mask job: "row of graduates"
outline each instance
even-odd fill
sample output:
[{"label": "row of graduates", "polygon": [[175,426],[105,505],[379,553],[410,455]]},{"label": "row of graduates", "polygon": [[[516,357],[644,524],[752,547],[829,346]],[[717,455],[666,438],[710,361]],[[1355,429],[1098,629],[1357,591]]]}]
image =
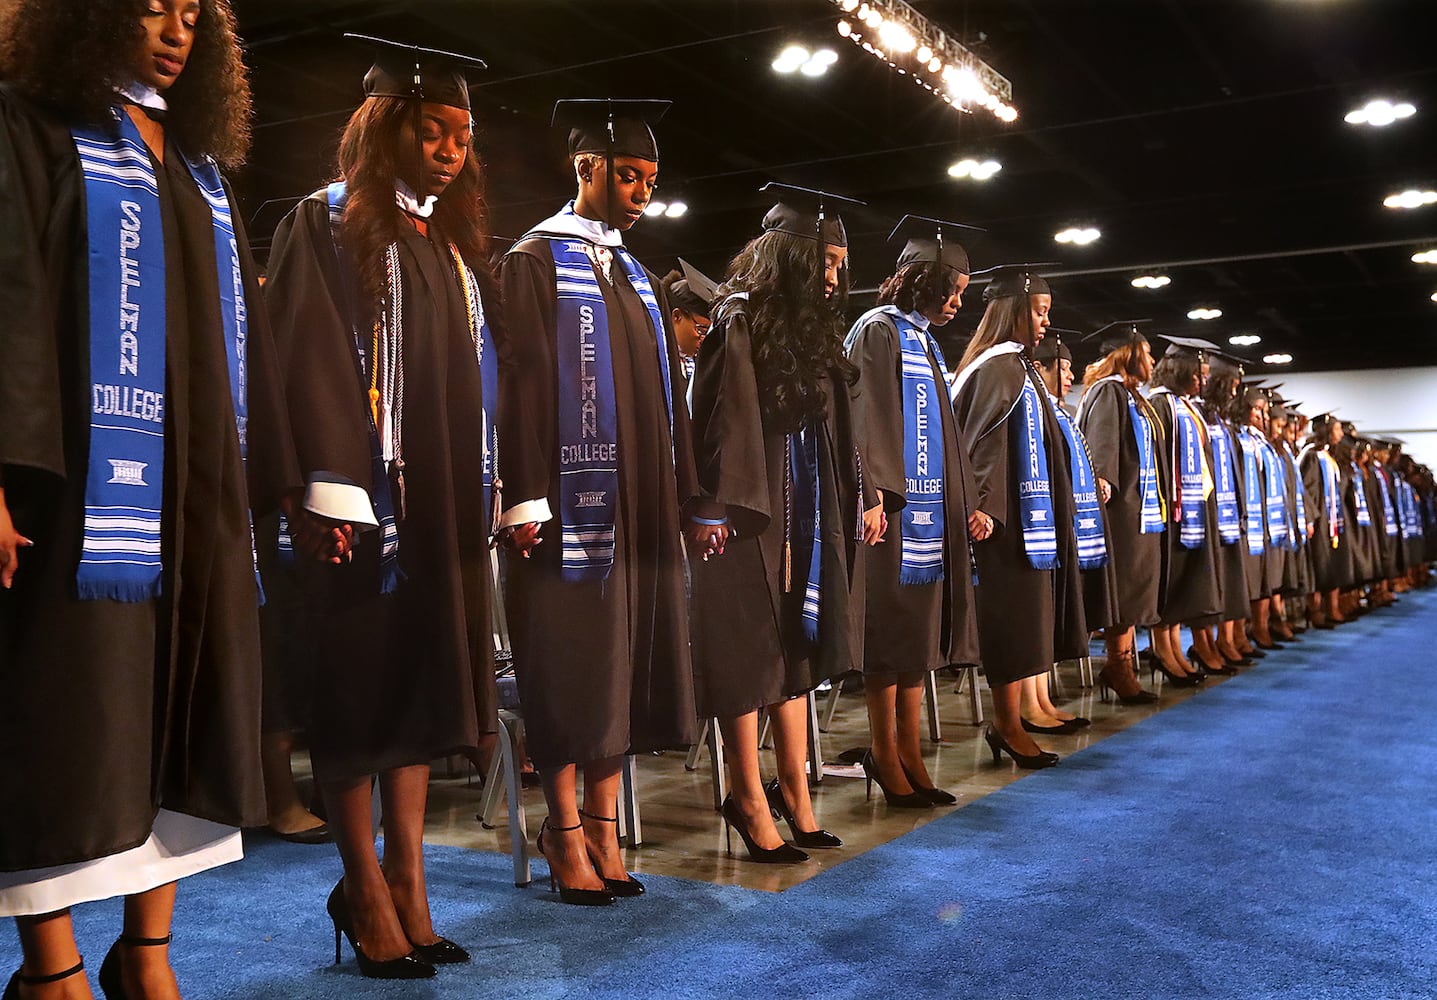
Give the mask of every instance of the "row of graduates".
[{"label": "row of graduates", "polygon": [[[722,810],[755,861],[792,864],[841,842],[816,824],[804,776],[805,694],[825,680],[863,669],[874,736],[866,768],[892,806],[927,808],[953,798],[933,785],[918,751],[918,704],[926,671],[982,662],[995,695],[990,747],[1031,768],[1054,764],[1023,725],[1024,682],[1084,650],[1090,630],[1145,623],[1149,610],[1124,606],[1125,550],[1164,535],[1159,574],[1170,606],[1188,503],[1162,507],[1190,470],[1119,429],[1101,452],[1096,393],[1087,448],[1033,363],[1053,300],[1044,280],[1021,266],[994,275],[985,313],[952,387],[929,327],[951,320],[969,280],[966,254],[941,228],[908,242],[876,308],[845,333],[847,241],[840,218],[812,192],[788,191],[728,267],[688,384],[666,290],[622,245],[658,181],[657,105],[614,101],[560,102],[578,194],[490,266],[465,73],[452,58],[396,47],[377,59],[339,145],[338,180],[302,201],[275,232],[264,294],[219,168],[240,163],[248,100],[228,6],[159,2],[142,13],[137,41],[130,7],[20,2],[3,26],[0,138],[0,635],[8,694],[0,794],[0,913],[17,916],[26,960],[8,987],[16,997],[84,973],[67,914],[73,904],[124,894],[126,925],[99,972],[107,996],[174,994],[167,939],[177,879],[239,858],[238,827],[260,823],[258,586],[251,515],[278,509],[315,644],[310,754],[345,872],[325,905],[367,976],[421,978],[469,956],[431,926],[421,840],[430,760],[477,746],[494,722],[491,543],[507,550],[504,592],[530,749],[549,807],[539,846],[563,901],[598,906],[644,890],[623,868],[614,818],[623,755],[690,745],[699,717],[718,718],[729,750],[733,794]],[[779,777],[765,785],[758,757],[758,710],[774,721]],[[368,801],[375,776],[384,802],[384,858],[376,855]],[[1126,380],[1108,421],[1133,415]],[[1164,532],[1148,528],[1154,487]]]}]

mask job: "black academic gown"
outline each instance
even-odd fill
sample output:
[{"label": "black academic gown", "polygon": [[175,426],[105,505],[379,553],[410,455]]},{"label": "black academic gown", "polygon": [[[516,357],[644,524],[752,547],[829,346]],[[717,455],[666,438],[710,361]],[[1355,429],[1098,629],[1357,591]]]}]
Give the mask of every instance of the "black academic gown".
[{"label": "black academic gown", "polygon": [[[1308,546],[1311,560],[1313,590],[1322,593],[1351,586],[1353,577],[1353,565],[1346,527],[1336,537],[1332,537],[1328,506],[1325,498],[1326,482],[1317,448],[1305,448],[1300,458],[1307,519],[1316,527]],[[1342,463],[1338,463],[1340,477]]]},{"label": "black academic gown", "polygon": [[[322,780],[351,779],[469,749],[496,726],[492,638],[492,581],[481,477],[482,387],[463,296],[447,247],[396,218],[403,303],[404,393],[402,423],[406,515],[399,525],[399,567],[404,577],[394,592],[382,595],[378,532],[361,535],[352,560],[338,566],[314,561],[297,551],[310,627],[318,634],[310,741],[316,775]],[[368,401],[355,364],[349,299],[329,228],[328,208],[323,190],[301,202],[276,230],[271,252],[267,301],[286,378],[294,437],[304,479],[333,472],[372,491]]]},{"label": "black academic gown", "polygon": [[82,171],[68,129],[6,88],[0,89],[0,456],[6,498],[18,530],[36,543],[21,551],[13,589],[0,592],[0,812],[0,869],[17,871],[97,859],[143,844],[159,807],[236,827],[265,821],[259,763],[260,677],[256,590],[249,536],[249,503],[268,508],[296,479],[269,335],[245,238],[237,231],[249,310],[249,452],[242,467],[223,339],[211,212],[172,141],[158,166],[167,294],[165,439],[161,596],[151,601],[76,600],[75,575],[81,548],[91,403],[87,234]]},{"label": "black academic gown", "polygon": [[[1249,560],[1256,559],[1252,567],[1254,580],[1260,581],[1261,569],[1261,554],[1255,557],[1249,556],[1246,538],[1245,471],[1243,465],[1241,445],[1235,425],[1224,418],[1219,418],[1227,433],[1231,448],[1232,471],[1239,519],[1239,533],[1236,541],[1228,544],[1217,534],[1216,570],[1218,575],[1221,606],[1220,618],[1223,622],[1244,620],[1250,616]],[[1214,524],[1216,519],[1216,491],[1208,503],[1214,508]],[[1208,457],[1216,461],[1209,435]],[[1199,404],[1199,408],[1212,423],[1205,404]]]},{"label": "black academic gown", "polygon": [[[946,373],[928,356],[939,395],[929,410],[937,417],[943,445],[944,515],[944,560],[942,580],[931,584],[902,585],[899,581],[902,556],[901,512],[891,512],[886,538],[867,554],[863,670],[875,673],[907,672],[978,663],[979,655],[972,555],[967,525],[975,487],[947,394]],[[854,419],[866,435],[867,478],[901,507],[907,487],[904,460],[904,413],[901,380],[902,354],[895,325],[876,318],[859,330],[848,355],[861,372],[854,403]]]},{"label": "black academic gown", "polygon": [[[1238,496],[1242,530],[1238,547],[1242,554],[1245,605],[1271,595],[1271,589],[1267,583],[1267,571],[1271,542],[1266,530],[1265,505],[1265,479],[1262,472],[1263,455],[1259,447],[1256,470],[1257,489],[1264,497],[1263,511],[1257,515],[1262,523],[1263,546],[1259,552],[1251,553],[1247,538],[1249,515],[1246,502],[1248,485],[1241,429],[1229,422],[1229,431],[1235,443],[1234,459],[1238,467]],[[1251,618],[1250,606],[1245,606],[1240,618]]]},{"label": "black academic gown", "polygon": [[[500,450],[506,507],[546,499],[551,513],[530,559],[509,559],[505,598],[530,755],[537,767],[550,767],[689,745],[695,738],[696,722],[685,589],[681,510],[696,491],[683,370],[672,330],[657,330],[617,259],[612,265],[613,285],[594,269],[606,305],[616,398],[619,454],[619,491],[614,564],[603,582],[567,582],[562,579],[558,461],[557,290],[553,257],[547,239],[528,239],[515,246],[503,260],[502,279],[507,319],[505,335],[500,338]],[[673,406],[672,427],[665,405],[655,336],[662,337],[668,355]],[[659,280],[648,275],[664,317],[669,313]]]},{"label": "black academic gown", "polygon": [[[1096,476],[1112,484],[1112,493],[1105,510],[1117,596],[1113,622],[1117,627],[1147,626],[1157,622],[1163,560],[1163,532],[1141,533],[1140,463],[1134,429],[1128,406],[1128,391],[1119,378],[1101,380],[1090,387],[1079,408],[1078,425],[1088,444]],[[1154,422],[1155,454],[1160,454],[1166,445],[1156,433],[1160,427]],[[1147,403],[1138,396],[1138,406],[1147,408]]]},{"label": "black academic gown", "polygon": [[[1352,463],[1342,463],[1346,478],[1344,485],[1344,500],[1347,522],[1352,536],[1353,578],[1354,585],[1362,585],[1373,581],[1378,577],[1379,559],[1378,541],[1376,536],[1377,524],[1367,492],[1366,481],[1370,476],[1357,474]],[[1370,523],[1366,525],[1359,524],[1357,515],[1359,490],[1367,504]]]},{"label": "black academic gown", "polygon": [[[1175,481],[1177,477],[1174,452],[1177,443],[1173,406],[1180,405],[1173,393],[1155,393],[1150,400],[1157,417],[1165,444],[1159,453],[1158,466],[1163,495],[1168,498],[1168,522],[1164,535],[1164,588],[1159,604],[1160,623],[1165,626],[1184,624],[1202,626],[1216,623],[1223,608],[1217,564],[1220,541],[1217,528],[1215,490],[1204,505],[1205,529],[1203,544],[1190,550],[1181,544],[1180,507],[1176,499]],[[1199,412],[1198,424],[1204,443],[1204,452],[1211,468],[1211,452],[1207,440],[1207,430]]]},{"label": "black academic gown", "polygon": [[785,518],[784,486],[790,446],[785,431],[766,425],[760,409],[758,384],[753,362],[751,320],[746,302],[730,298],[714,317],[715,323],[700,349],[693,391],[693,433],[699,480],[704,498],[726,506],[732,532],[722,556],[692,560],[695,676],[703,715],[729,719],[811,690],[822,682],[862,667],[866,547],[859,536],[861,511],[878,503],[872,479],[865,474],[860,490],[857,456],[860,450],[849,385],[832,375],[823,386],[829,401],[823,419],[809,430],[819,433],[820,604],[817,643],[809,642],[803,631],[800,613],[808,565],[795,554],[786,587],[784,549],[786,519],[794,553],[799,552],[797,517]]},{"label": "black academic gown", "polygon": [[1281,582],[1279,592],[1284,595],[1304,595],[1311,592],[1310,567],[1307,549],[1306,520],[1298,518],[1297,498],[1303,486],[1285,443],[1277,446],[1283,467],[1285,508],[1290,528],[1297,533],[1296,546],[1290,543],[1282,551]]},{"label": "black academic gown", "polygon": [[1393,488],[1390,476],[1385,468],[1375,461],[1368,466],[1366,480],[1368,491],[1369,509],[1373,512],[1374,524],[1378,546],[1377,553],[1378,559],[1377,566],[1379,579],[1391,579],[1397,575],[1397,549],[1400,543],[1400,530],[1395,534],[1388,534],[1387,526],[1396,515],[1383,502],[1379,477],[1387,484],[1388,496],[1392,496]]},{"label": "black academic gown", "polygon": [[1024,377],[1030,380],[1045,401],[1046,388],[1024,353],[998,354],[970,374],[954,401],[955,416],[970,458],[976,486],[975,506],[994,519],[993,535],[974,545],[979,575],[977,594],[981,656],[990,686],[999,686],[1042,673],[1059,660],[1080,658],[1086,654],[1088,630],[1084,615],[1083,594],[1073,522],[1073,489],[1065,439],[1050,408],[1043,407],[1043,427],[1060,565],[1052,570],[1033,569],[1024,547],[1018,489],[1026,457],[1016,409]]}]

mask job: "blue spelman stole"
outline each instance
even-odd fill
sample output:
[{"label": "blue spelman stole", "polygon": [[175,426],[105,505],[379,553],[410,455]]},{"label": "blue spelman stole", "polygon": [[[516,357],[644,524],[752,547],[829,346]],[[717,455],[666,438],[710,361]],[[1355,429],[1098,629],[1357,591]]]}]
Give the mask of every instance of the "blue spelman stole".
[{"label": "blue spelman stole", "polygon": [[1365,492],[1365,479],[1360,467],[1354,462],[1349,462],[1354,488],[1355,511],[1356,521],[1359,526],[1367,527],[1372,525],[1372,519]]},{"label": "blue spelman stole", "polygon": [[816,427],[808,427],[788,435],[789,461],[792,472],[792,549],[798,561],[806,565],[801,613],[801,620],[805,636],[811,641],[817,642],[821,604],[821,513],[819,459],[819,438],[822,431]]},{"label": "blue spelman stole", "polygon": [[1108,557],[1096,477],[1093,471],[1085,440],[1056,399],[1052,403],[1056,418],[1067,442],[1075,505],[1074,521],[1080,569],[1094,569],[1106,565]]},{"label": "blue spelman stole", "polygon": [[1174,426],[1173,459],[1174,479],[1177,493],[1173,505],[1174,520],[1180,525],[1179,542],[1184,549],[1201,548],[1206,538],[1205,486],[1203,464],[1203,444],[1197,416],[1190,405],[1176,394],[1162,390],[1169,397]]},{"label": "blue spelman stole", "polygon": [[1335,459],[1324,449],[1309,445],[1304,451],[1312,450],[1319,464],[1323,490],[1323,502],[1325,506],[1328,520],[1328,540],[1331,548],[1336,549],[1339,544],[1339,539],[1345,530],[1342,499],[1340,493],[1340,475]]},{"label": "blue spelman stole", "polygon": [[82,553],[77,572],[78,598],[137,602],[159,595],[161,576],[161,519],[164,471],[164,414],[166,377],[166,272],[158,185],[146,146],[130,116],[116,109],[114,119],[119,135],[103,129],[76,129],[71,132],[83,170],[87,224],[92,405]]},{"label": "blue spelman stole", "polygon": [[1264,485],[1262,474],[1261,444],[1250,426],[1244,426],[1238,431],[1243,458],[1244,511],[1246,519],[1245,531],[1247,550],[1250,555],[1260,555],[1265,546],[1264,520],[1265,516]]},{"label": "blue spelman stole", "polygon": [[[398,563],[399,534],[382,441],[371,408],[365,406],[371,457],[371,481],[368,491],[381,534],[381,593],[393,593],[403,576]],[[353,285],[353,271],[346,261],[340,237],[347,192],[345,182],[336,182],[326,188],[326,197],[331,238],[343,272],[351,322],[359,313]],[[354,357],[361,390],[367,393],[370,382],[370,366],[380,363],[379,359],[369,357],[368,341],[356,327],[353,331]],[[402,322],[402,305],[397,302],[384,303],[379,321],[398,327]],[[282,525],[281,552],[285,547],[286,525]],[[402,337],[402,329],[396,328],[392,335]]]},{"label": "blue spelman stole", "polygon": [[1374,474],[1378,483],[1384,517],[1384,533],[1389,536],[1397,536],[1400,531],[1396,512],[1383,468],[1380,463],[1374,463]]},{"label": "blue spelman stole", "polygon": [[951,406],[932,373],[935,360],[940,370],[947,368],[940,349],[927,330],[892,304],[864,313],[849,331],[844,350],[851,351],[861,330],[872,322],[887,320],[896,328],[901,355],[901,383],[906,504],[901,516],[901,555],[899,581],[902,586],[936,583],[944,578],[945,492],[945,456],[941,417],[934,409],[935,405]]},{"label": "blue spelman stole", "polygon": [[1293,473],[1293,483],[1295,506],[1295,523],[1290,540],[1290,547],[1294,552],[1301,548],[1307,537],[1307,526],[1305,506],[1305,492],[1303,484],[1303,478],[1297,456],[1289,452],[1285,452],[1286,459]]},{"label": "blue spelman stole", "polygon": [[482,484],[485,531],[492,537],[496,528],[496,518],[500,505],[496,493],[503,488],[498,475],[498,434],[496,408],[498,393],[498,362],[477,279],[455,245],[450,242],[449,250],[456,277],[460,284],[465,299],[467,322],[481,377],[482,442]]},{"label": "blue spelman stole", "polygon": [[1277,449],[1266,439],[1258,437],[1261,448],[1261,461],[1264,483],[1264,504],[1269,537],[1275,548],[1286,547],[1289,543],[1290,528],[1287,517],[1286,492],[1286,478]]},{"label": "blue spelman stole", "polygon": [[1025,551],[1033,568],[1041,570],[1054,569],[1059,565],[1054,514],[1047,452],[1044,440],[1042,414],[1045,403],[1026,371],[1028,365],[1025,358],[1022,386],[1015,410],[1018,420],[1020,455],[1025,460],[1019,468],[1018,489]]},{"label": "blue spelman stole", "polygon": [[1165,529],[1165,520],[1162,507],[1156,458],[1156,434],[1151,421],[1138,405],[1131,392],[1124,387],[1131,422],[1135,438],[1139,460],[1139,489],[1141,498],[1140,519],[1140,533],[1162,533]]},{"label": "blue spelman stole", "polygon": [[1242,527],[1237,496],[1236,458],[1233,443],[1225,424],[1220,420],[1207,425],[1212,449],[1213,475],[1216,495],[1218,532],[1222,544],[1235,544],[1241,536]]}]

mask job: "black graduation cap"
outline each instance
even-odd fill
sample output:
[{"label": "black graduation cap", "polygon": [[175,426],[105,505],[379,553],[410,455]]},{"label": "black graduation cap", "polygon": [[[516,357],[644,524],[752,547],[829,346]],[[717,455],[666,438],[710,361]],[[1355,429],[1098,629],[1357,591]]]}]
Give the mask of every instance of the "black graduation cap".
[{"label": "black graduation cap", "polygon": [[1038,364],[1046,366],[1054,363],[1059,359],[1065,359],[1072,363],[1073,357],[1070,350],[1060,335],[1064,332],[1074,333],[1078,331],[1063,331],[1049,326],[1043,338],[1032,352],[1033,358]]},{"label": "black graduation cap", "polygon": [[1206,350],[1205,354],[1213,374],[1219,376],[1227,376],[1236,375],[1240,380],[1245,373],[1245,362],[1237,356],[1218,350]]},{"label": "black graduation cap", "polygon": [[1199,338],[1192,338],[1163,334],[1156,334],[1169,342],[1169,346],[1164,353],[1164,357],[1176,357],[1188,354],[1195,354],[1202,358],[1220,350],[1218,346],[1210,341]]},{"label": "black graduation cap", "polygon": [[829,192],[778,182],[769,182],[760,187],[761,192],[776,189],[780,191],[779,200],[764,216],[761,226],[763,232],[781,232],[817,241],[821,239],[824,244],[840,247],[848,247],[846,232],[841,217],[828,207],[833,203],[866,206],[866,202]]},{"label": "black graduation cap", "polygon": [[980,233],[987,231],[978,227],[919,215],[905,214],[890,233],[887,242],[891,242],[901,233],[907,236],[907,241],[897,260],[896,269],[900,270],[910,264],[940,262],[962,275],[971,272],[968,253],[957,240],[955,230],[966,230]]},{"label": "black graduation cap", "polygon": [[570,128],[568,146],[570,159],[581,153],[603,154],[611,160],[617,156],[625,156],[658,162],[657,144],[650,126],[659,122],[672,105],[672,101],[656,99],[587,98],[558,100],[554,105],[551,126]]},{"label": "black graduation cap", "polygon": [[1151,318],[1123,320],[1111,322],[1083,337],[1083,342],[1099,337],[1099,356],[1106,356],[1121,348],[1143,342],[1147,339],[1140,329],[1140,325],[1151,322]]},{"label": "black graduation cap", "polygon": [[468,111],[472,108],[464,68],[487,69],[487,63],[475,57],[356,33],[345,33],[344,38],[373,46],[378,50],[374,63],[364,77],[363,85],[366,98],[385,97],[412,99],[449,106]]},{"label": "black graduation cap", "polygon": [[668,296],[671,304],[691,313],[708,317],[717,292],[718,284],[683,259],[679,257],[678,261],[683,276],[669,285]]},{"label": "black graduation cap", "polygon": [[984,290],[984,303],[1001,298],[1008,298],[1026,295],[1051,294],[1051,288],[1045,279],[1037,273],[1037,269],[1057,266],[1056,262],[1041,262],[1000,265],[972,273],[976,275],[987,274],[993,275]]}]

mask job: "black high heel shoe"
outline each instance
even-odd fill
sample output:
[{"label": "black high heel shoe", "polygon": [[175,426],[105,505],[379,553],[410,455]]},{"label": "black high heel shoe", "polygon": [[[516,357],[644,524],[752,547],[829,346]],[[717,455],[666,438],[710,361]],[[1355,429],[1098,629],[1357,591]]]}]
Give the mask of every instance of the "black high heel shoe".
[{"label": "black high heel shoe", "polygon": [[[608,880],[604,880],[606,888],[601,890],[591,889],[571,888],[558,881],[553,865],[550,864],[549,880],[551,893],[558,891],[561,902],[572,905],[599,906],[612,905],[616,896],[608,889]],[[546,828],[557,832],[570,832],[582,829],[582,822],[573,826],[564,828],[552,827],[546,817],[542,824],[536,840],[536,846],[541,856],[548,860],[543,848],[543,835]]]},{"label": "black high heel shoe", "polygon": [[172,936],[168,935],[162,938],[141,938],[122,935],[110,948],[102,962],[98,977],[98,983],[107,1000],[126,1000],[127,994],[124,988],[121,973],[121,947],[162,947],[171,943]]},{"label": "black high heel shoe", "polygon": [[463,948],[457,944],[440,936],[435,942],[424,945],[412,945],[414,954],[420,959],[432,965],[451,964],[459,964],[469,962],[471,958],[470,954]]},{"label": "black high heel shoe", "polygon": [[[357,943],[347,902],[343,893],[342,877],[327,899],[326,909],[333,923],[335,934],[335,965],[341,961],[341,935],[348,940],[354,952],[361,974],[368,978],[385,979],[411,979],[432,978],[438,973],[431,963],[419,957],[415,951],[395,959],[385,960],[370,959]],[[102,966],[101,975],[101,987],[105,986],[105,972]],[[107,988],[106,995],[111,1000],[124,994],[111,995]]]},{"label": "black high heel shoe", "polygon": [[1049,727],[1039,726],[1024,719],[1020,722],[1024,731],[1035,734],[1046,735],[1065,735],[1073,733],[1080,727],[1076,720],[1066,721],[1060,721],[1059,726]]},{"label": "black high heel shoe", "polygon": [[[912,773],[903,767],[905,775],[917,794],[926,798],[934,805],[952,805],[957,803],[957,797],[946,791],[935,787],[924,787],[915,782]],[[903,766],[901,759],[899,766]]]},{"label": "black high heel shoe", "polygon": [[1097,682],[1101,700],[1106,703],[1110,701],[1115,697],[1118,703],[1125,705],[1141,705],[1157,703],[1160,699],[1158,695],[1146,690],[1141,690],[1131,695],[1119,695],[1114,687],[1100,675]]},{"label": "black high heel shoe", "polygon": [[19,1000],[19,989],[21,985],[34,986],[45,985],[63,980],[84,971],[84,964],[82,960],[80,963],[69,969],[59,973],[41,976],[26,975],[17,970],[12,976],[8,983],[0,1000]]},{"label": "black high heel shoe", "polygon": [[1195,687],[1203,682],[1202,674],[1177,675],[1170,670],[1155,656],[1150,663],[1151,676],[1155,681],[1156,673],[1162,673],[1168,682],[1178,687]]},{"label": "black high heel shoe", "polygon": [[931,808],[936,802],[916,791],[904,794],[892,792],[883,784],[875,761],[870,750],[862,757],[861,764],[866,776],[866,799],[871,799],[871,789],[874,783],[878,783],[886,804],[891,807],[917,809]]},{"label": "black high heel shoe", "polygon": [[821,828],[813,831],[803,831],[798,829],[795,819],[784,798],[779,780],[775,778],[764,786],[765,796],[772,812],[785,821],[789,828],[794,845],[800,848],[815,849],[829,849],[842,847],[841,839]]},{"label": "black high heel shoe", "polygon": [[732,855],[731,838],[731,830],[737,829],[752,861],[765,864],[790,864],[799,863],[809,860],[809,856],[801,850],[787,842],[771,849],[765,849],[757,846],[747,828],[741,812],[730,796],[724,799],[720,811],[725,823],[726,848]]},{"label": "black high heel shoe", "polygon": [[1190,647],[1187,654],[1189,660],[1199,665],[1201,670],[1207,673],[1217,675],[1234,675],[1238,672],[1228,660],[1219,651],[1219,658],[1223,661],[1223,665],[1219,667],[1214,667],[1208,664],[1197,655],[1195,647]]},{"label": "black high heel shoe", "polygon": [[[603,881],[607,890],[615,897],[631,898],[643,895],[645,890],[641,882],[626,872],[626,879],[611,879],[602,875],[599,869],[599,862],[592,852],[588,852],[590,859],[600,877]],[[587,818],[598,822],[618,824],[618,817],[602,817],[587,812],[581,809],[579,813],[582,826],[582,818]]]},{"label": "black high heel shoe", "polygon": [[991,725],[985,730],[984,737],[993,755],[995,765],[1001,764],[1002,752],[1006,752],[1020,768],[1034,770],[1055,766],[1060,761],[1058,755],[1044,751],[1036,755],[1025,755],[1017,753]]},{"label": "black high heel shoe", "polygon": [[1253,642],[1257,649],[1267,651],[1275,651],[1285,648],[1284,644],[1280,642],[1274,641],[1267,644],[1264,644],[1254,639]]}]

